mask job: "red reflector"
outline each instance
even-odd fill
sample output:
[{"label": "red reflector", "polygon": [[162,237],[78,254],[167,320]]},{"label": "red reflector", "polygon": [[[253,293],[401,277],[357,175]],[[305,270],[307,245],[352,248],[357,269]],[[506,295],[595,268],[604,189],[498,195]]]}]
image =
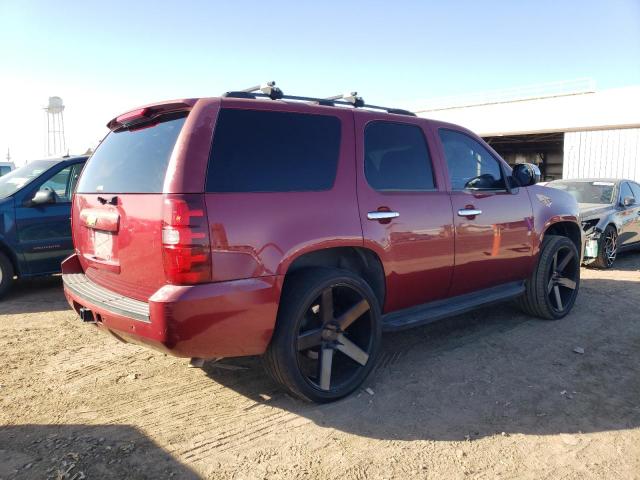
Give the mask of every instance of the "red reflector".
[{"label": "red reflector", "polygon": [[116,122],[120,123],[129,122],[133,120],[145,117],[148,112],[148,108],[141,108],[126,113],[121,115],[116,118]]}]

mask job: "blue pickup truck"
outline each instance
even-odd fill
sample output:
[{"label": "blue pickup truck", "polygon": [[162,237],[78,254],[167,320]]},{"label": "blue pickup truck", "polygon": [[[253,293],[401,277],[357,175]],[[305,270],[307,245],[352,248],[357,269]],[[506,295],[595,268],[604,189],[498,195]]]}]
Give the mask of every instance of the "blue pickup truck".
[{"label": "blue pickup truck", "polygon": [[70,224],[70,215],[72,194],[87,157],[87,156],[32,161],[26,165],[0,177],[0,297],[9,289],[15,277],[29,277],[59,273],[61,261],[73,251]]}]

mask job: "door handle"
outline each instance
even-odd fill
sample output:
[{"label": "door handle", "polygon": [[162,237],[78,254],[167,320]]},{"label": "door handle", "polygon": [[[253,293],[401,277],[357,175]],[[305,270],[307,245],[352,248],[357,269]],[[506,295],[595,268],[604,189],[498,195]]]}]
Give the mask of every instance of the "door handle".
[{"label": "door handle", "polygon": [[373,211],[367,213],[367,218],[370,220],[377,221],[384,220],[388,220],[399,217],[400,213],[393,211]]},{"label": "door handle", "polygon": [[465,217],[469,217],[476,216],[482,214],[482,210],[476,209],[461,209],[459,210],[458,211],[458,216]]}]

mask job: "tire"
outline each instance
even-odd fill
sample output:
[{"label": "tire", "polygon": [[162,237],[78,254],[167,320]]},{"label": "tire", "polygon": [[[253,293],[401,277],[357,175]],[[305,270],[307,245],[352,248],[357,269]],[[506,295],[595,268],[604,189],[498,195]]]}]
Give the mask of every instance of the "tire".
[{"label": "tire", "polygon": [[13,266],[10,260],[4,253],[0,252],[0,298],[5,294],[13,283],[14,271]]},{"label": "tire", "polygon": [[566,316],[572,309],[578,293],[580,281],[580,258],[577,248],[568,237],[549,235],[544,239],[539,256],[538,262],[530,278],[526,281],[524,294],[519,300],[520,307],[530,315],[549,320],[557,320]]},{"label": "tire", "polygon": [[286,279],[281,298],[275,331],[269,346],[263,358],[265,367],[270,376],[294,395],[306,401],[325,403],[345,397],[361,386],[374,367],[381,344],[381,312],[378,300],[369,285],[361,278],[349,271],[325,268],[315,268],[296,272]]},{"label": "tire", "polygon": [[589,265],[601,269],[607,269],[612,267],[617,256],[618,246],[618,237],[617,230],[614,225],[609,224],[605,229],[598,241],[598,255],[594,261]]}]

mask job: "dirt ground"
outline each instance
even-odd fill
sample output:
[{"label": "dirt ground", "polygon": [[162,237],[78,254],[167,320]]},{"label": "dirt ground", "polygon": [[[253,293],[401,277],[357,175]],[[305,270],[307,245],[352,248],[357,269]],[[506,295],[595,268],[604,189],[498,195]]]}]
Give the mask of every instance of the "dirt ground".
[{"label": "dirt ground", "polygon": [[420,328],[384,336],[384,356],[366,385],[374,394],[362,391],[342,401],[322,406],[306,404],[289,397],[264,375],[258,359],[228,360],[199,369],[187,368],[187,360],[169,357],[140,347],[123,344],[80,323],[64,301],[59,278],[20,282],[0,305],[0,479],[205,478],[387,478],[554,478],[640,479],[640,253],[621,257],[612,271],[582,270],[582,285],[575,309],[564,321],[550,322],[526,317],[509,304],[493,307]]}]

